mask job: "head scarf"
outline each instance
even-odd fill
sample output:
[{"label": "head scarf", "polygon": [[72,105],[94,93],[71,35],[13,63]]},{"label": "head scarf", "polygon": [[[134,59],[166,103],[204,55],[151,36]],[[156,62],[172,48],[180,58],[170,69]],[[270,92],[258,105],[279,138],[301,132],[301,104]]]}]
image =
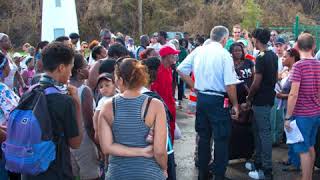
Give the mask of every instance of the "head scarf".
[{"label": "head scarf", "polygon": [[5,37],[7,36],[8,38],[8,35],[4,33],[0,33],[0,40],[1,40]]}]

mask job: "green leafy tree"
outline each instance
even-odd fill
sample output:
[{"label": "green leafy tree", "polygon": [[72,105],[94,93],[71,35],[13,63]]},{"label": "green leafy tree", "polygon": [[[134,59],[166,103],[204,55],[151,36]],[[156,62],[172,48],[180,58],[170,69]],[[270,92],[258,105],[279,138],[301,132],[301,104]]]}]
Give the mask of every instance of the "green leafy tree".
[{"label": "green leafy tree", "polygon": [[241,23],[243,28],[252,30],[251,29],[255,28],[256,24],[256,23],[261,17],[262,11],[259,5],[259,4],[256,3],[255,0],[245,0],[245,2],[243,6],[242,7],[241,13],[243,18],[242,23]]}]

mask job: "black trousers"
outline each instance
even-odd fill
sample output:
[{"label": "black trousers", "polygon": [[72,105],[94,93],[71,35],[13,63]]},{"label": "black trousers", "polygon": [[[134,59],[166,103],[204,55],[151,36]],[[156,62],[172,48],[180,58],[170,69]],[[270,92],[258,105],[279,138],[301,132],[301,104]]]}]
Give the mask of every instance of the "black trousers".
[{"label": "black trousers", "polygon": [[229,150],[229,141],[231,133],[231,118],[229,108],[224,108],[223,105],[224,101],[224,97],[209,95],[198,93],[196,119],[195,129],[199,136],[198,148],[199,168],[199,179],[207,179],[209,172],[208,164],[211,159],[211,151],[210,142],[212,135],[214,142],[214,160],[213,164],[214,170],[216,176],[224,176],[225,174],[229,159],[228,154]]},{"label": "black trousers", "polygon": [[175,65],[173,69],[172,67],[172,92],[174,98],[175,96],[175,92],[177,85],[178,74],[176,70]]},{"label": "black trousers", "polygon": [[178,78],[178,100],[182,101],[181,100],[183,99],[184,93],[184,83],[182,79],[178,77],[177,80]]},{"label": "black trousers", "polygon": [[319,169],[320,167],[320,129],[319,127],[316,138],[316,143],[314,147],[316,152],[315,167],[316,165]]},{"label": "black trousers", "polygon": [[175,160],[174,153],[170,154],[168,156],[168,176],[167,180],[176,180],[176,169]]}]

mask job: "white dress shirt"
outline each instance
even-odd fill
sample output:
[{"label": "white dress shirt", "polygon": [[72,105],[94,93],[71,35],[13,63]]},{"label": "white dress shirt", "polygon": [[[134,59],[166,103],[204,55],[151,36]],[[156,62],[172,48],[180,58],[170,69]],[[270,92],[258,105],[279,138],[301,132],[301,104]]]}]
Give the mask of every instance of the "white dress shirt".
[{"label": "white dress shirt", "polygon": [[[195,78],[195,89],[202,91],[211,90],[221,92],[226,92],[226,86],[229,85],[237,84],[240,82],[237,78],[234,66],[233,60],[230,54],[220,43],[212,41],[206,45],[197,48],[187,56],[185,60],[178,66],[178,70],[183,74],[188,75],[193,71]],[[208,93],[204,92],[206,94],[212,94]]]}]

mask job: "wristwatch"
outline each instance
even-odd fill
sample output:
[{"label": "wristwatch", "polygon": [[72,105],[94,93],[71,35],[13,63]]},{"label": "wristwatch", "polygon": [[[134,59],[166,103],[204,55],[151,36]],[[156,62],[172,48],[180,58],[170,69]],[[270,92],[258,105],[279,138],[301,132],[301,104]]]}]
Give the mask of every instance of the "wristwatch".
[{"label": "wristwatch", "polygon": [[287,118],[289,117],[285,117],[285,121],[291,121],[292,119],[292,115],[291,117]]}]

